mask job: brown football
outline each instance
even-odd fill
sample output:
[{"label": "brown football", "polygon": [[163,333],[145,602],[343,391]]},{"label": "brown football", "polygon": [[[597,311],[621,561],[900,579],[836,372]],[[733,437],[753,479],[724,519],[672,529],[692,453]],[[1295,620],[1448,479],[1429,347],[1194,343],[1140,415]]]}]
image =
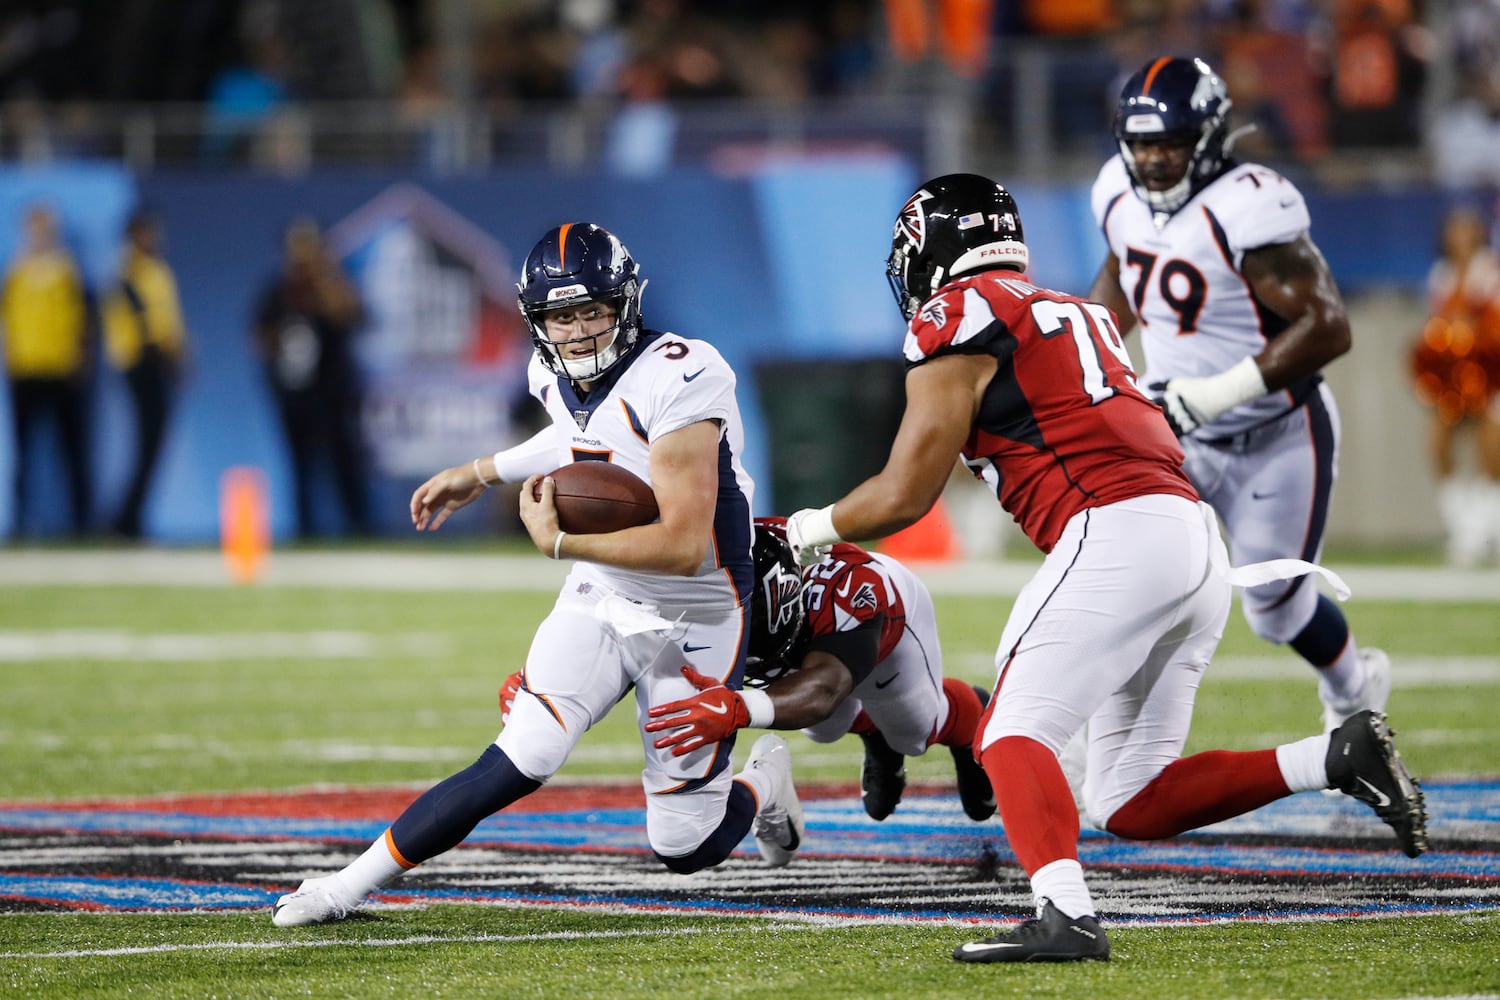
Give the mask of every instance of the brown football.
[{"label": "brown football", "polygon": [[[573,534],[605,533],[650,523],[658,518],[659,512],[654,494],[647,483],[623,467],[605,461],[579,461],[561,467],[550,473],[556,485],[555,500],[561,530]],[[535,493],[539,496],[540,479]]]}]

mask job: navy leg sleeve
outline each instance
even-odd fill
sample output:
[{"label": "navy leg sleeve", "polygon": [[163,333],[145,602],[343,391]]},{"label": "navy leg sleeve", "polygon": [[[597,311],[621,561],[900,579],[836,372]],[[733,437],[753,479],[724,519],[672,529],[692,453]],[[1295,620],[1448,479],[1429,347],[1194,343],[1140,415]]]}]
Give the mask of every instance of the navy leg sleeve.
[{"label": "navy leg sleeve", "polygon": [[401,856],[413,864],[421,863],[456,846],[484,819],[539,788],[541,783],[524,776],[501,749],[491,744],[474,764],[429,789],[401,814],[390,828],[391,839]]},{"label": "navy leg sleeve", "polygon": [[1325,667],[1331,664],[1341,655],[1349,639],[1349,629],[1346,619],[1335,603],[1328,596],[1320,594],[1315,612],[1308,624],[1290,643],[1291,647],[1314,667]]},{"label": "navy leg sleeve", "polygon": [[694,852],[687,855],[669,857],[657,854],[657,858],[670,870],[679,874],[690,874],[721,863],[741,841],[749,830],[756,813],[756,803],[754,795],[744,783],[734,781],[728,796],[724,818],[719,825]]}]

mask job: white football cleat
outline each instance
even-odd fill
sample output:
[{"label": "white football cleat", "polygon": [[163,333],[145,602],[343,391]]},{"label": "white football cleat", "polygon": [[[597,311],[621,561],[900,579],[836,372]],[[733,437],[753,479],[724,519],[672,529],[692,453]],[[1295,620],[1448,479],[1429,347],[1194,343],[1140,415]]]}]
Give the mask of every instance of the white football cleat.
[{"label": "white football cleat", "polygon": [[272,923],[279,927],[305,926],[340,921],[352,914],[360,906],[361,899],[352,898],[335,875],[304,880],[296,891],[281,896],[273,906]]},{"label": "white football cleat", "polygon": [[769,775],[772,791],[766,801],[762,802],[753,824],[757,846],[764,860],[771,867],[786,866],[799,846],[805,829],[803,811],[792,780],[790,749],[783,739],[773,734],[765,734],[754,743],[745,770],[759,770]]},{"label": "white football cleat", "polygon": [[1359,649],[1357,656],[1364,673],[1364,682],[1358,694],[1351,699],[1343,700],[1327,697],[1320,686],[1319,696],[1324,706],[1322,719],[1324,732],[1331,733],[1352,716],[1362,711],[1384,712],[1388,701],[1392,683],[1390,659],[1384,651],[1372,646]]}]

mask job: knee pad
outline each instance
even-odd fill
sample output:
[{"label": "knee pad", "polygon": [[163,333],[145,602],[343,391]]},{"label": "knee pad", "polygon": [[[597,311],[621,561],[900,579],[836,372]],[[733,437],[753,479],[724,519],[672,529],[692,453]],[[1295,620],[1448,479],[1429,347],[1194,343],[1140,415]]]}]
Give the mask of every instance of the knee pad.
[{"label": "knee pad", "polygon": [[688,809],[676,808],[680,803],[654,810],[648,801],[648,839],[657,858],[670,870],[679,874],[689,874],[718,864],[725,859],[750,829],[756,810],[755,797],[747,786],[738,782],[731,782],[725,798],[715,795],[707,797],[695,796],[700,801],[688,803]]},{"label": "knee pad", "polygon": [[1256,600],[1252,592],[1247,590],[1242,601],[1243,616],[1253,633],[1264,640],[1281,645],[1287,644],[1305,628],[1317,608],[1319,591],[1309,578],[1303,577],[1292,583],[1293,591],[1283,600]]}]

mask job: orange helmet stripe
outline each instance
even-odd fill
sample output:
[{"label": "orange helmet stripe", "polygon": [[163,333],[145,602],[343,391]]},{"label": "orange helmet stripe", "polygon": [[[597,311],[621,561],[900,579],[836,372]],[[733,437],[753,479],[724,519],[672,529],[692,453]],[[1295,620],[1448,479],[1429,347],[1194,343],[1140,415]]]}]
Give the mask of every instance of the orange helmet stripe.
[{"label": "orange helmet stripe", "polygon": [[1159,57],[1152,65],[1148,71],[1143,84],[1142,90],[1143,94],[1149,94],[1155,77],[1160,70],[1167,64],[1172,61],[1171,57]]},{"label": "orange helmet stripe", "polygon": [[573,224],[567,223],[560,226],[559,237],[559,266],[560,270],[566,270],[566,242],[568,234]]}]

